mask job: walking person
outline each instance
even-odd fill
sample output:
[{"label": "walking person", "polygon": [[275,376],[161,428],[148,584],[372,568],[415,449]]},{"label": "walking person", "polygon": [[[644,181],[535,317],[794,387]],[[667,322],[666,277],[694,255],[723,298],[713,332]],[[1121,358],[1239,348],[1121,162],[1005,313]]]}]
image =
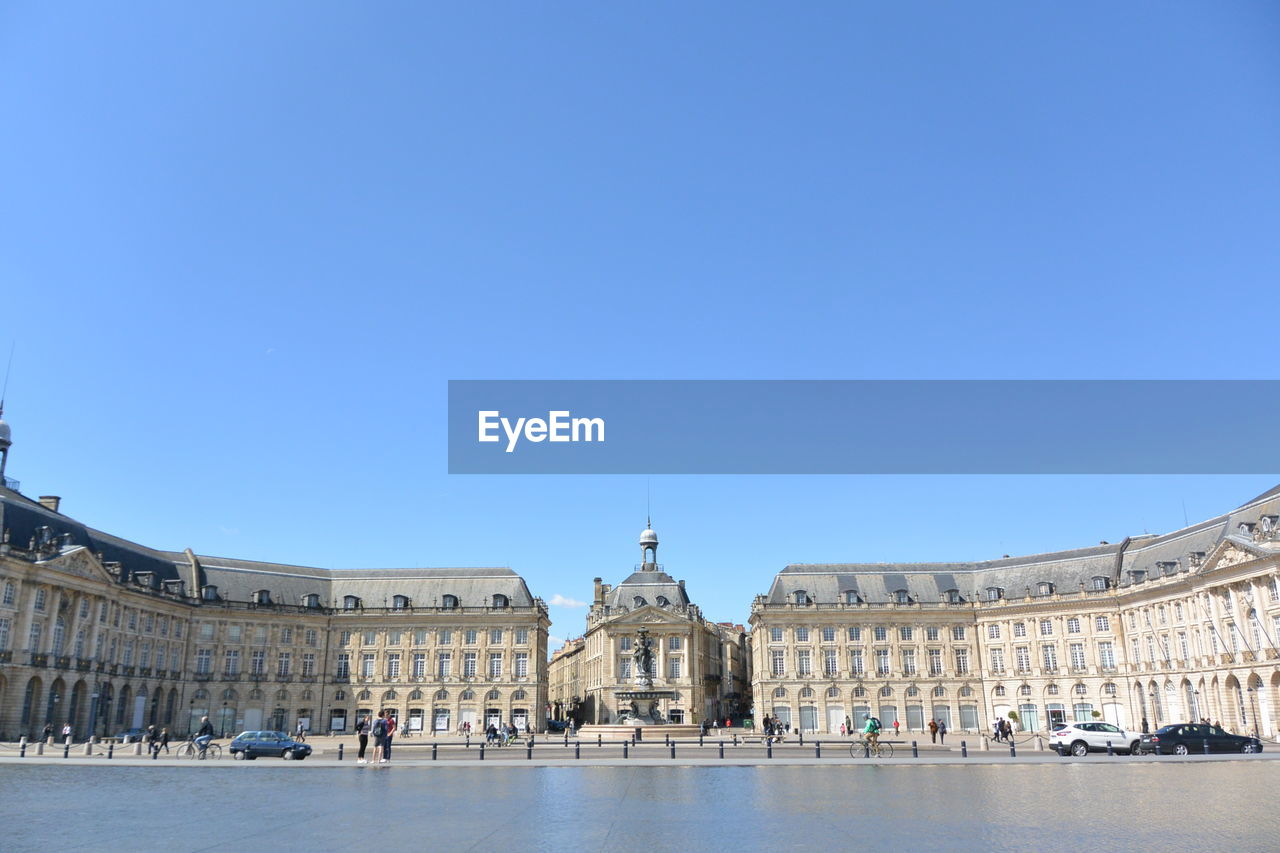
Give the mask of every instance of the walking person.
[{"label": "walking person", "polygon": [[937,743],[938,725],[936,720],[931,719],[928,726],[931,736],[931,742]]},{"label": "walking person", "polygon": [[938,732],[939,742],[945,744],[945,736],[947,732],[947,728],[945,720],[938,720]]},{"label": "walking person", "polygon": [[389,763],[391,759],[391,750],[392,740],[397,728],[397,721],[393,714],[388,712],[385,719],[382,758],[380,763]]},{"label": "walking person", "polygon": [[380,710],[373,724],[372,730],[374,741],[374,756],[378,756],[377,763],[383,763],[381,756],[383,749],[383,743],[386,731],[385,712]]},{"label": "walking person", "polygon": [[366,716],[358,719],[355,725],[355,731],[357,735],[358,743],[358,747],[357,764],[366,764],[366,752],[368,744],[370,723],[369,725],[369,718]]},{"label": "walking person", "polygon": [[893,726],[895,731],[895,739],[899,734],[900,724],[899,720],[895,718],[893,722]]},{"label": "walking person", "polygon": [[62,727],[62,737],[65,744],[68,739],[72,737],[72,728],[69,722]]},{"label": "walking person", "polygon": [[161,730],[160,743],[160,747],[166,754],[170,753],[169,744],[170,735],[167,726]]},{"label": "walking person", "polygon": [[300,720],[297,724],[295,734],[295,740],[301,743],[306,741],[306,730],[303,722]]}]

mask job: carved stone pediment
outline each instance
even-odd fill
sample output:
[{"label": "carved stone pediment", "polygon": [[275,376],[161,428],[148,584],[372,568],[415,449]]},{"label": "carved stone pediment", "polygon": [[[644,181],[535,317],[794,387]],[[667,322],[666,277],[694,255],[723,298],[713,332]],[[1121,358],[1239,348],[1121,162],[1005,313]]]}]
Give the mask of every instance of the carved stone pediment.
[{"label": "carved stone pediment", "polygon": [[79,548],[44,562],[45,566],[69,574],[101,582],[114,582],[114,579],[88,549]]},{"label": "carved stone pediment", "polygon": [[649,605],[611,619],[607,623],[612,631],[616,631],[629,629],[637,630],[641,627],[650,627],[656,625],[687,626],[691,624],[689,619],[665,611],[661,608]]},{"label": "carved stone pediment", "polygon": [[1226,568],[1257,559],[1263,555],[1232,541],[1223,541],[1215,550],[1206,561],[1201,573],[1212,571],[1216,569]]}]

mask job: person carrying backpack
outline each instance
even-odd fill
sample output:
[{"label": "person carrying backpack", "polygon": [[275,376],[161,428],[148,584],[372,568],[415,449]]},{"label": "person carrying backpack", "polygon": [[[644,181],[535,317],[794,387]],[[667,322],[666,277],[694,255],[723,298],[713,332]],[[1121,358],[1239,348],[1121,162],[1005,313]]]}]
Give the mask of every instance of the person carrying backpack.
[{"label": "person carrying backpack", "polygon": [[862,731],[866,739],[872,748],[878,744],[878,739],[881,729],[881,724],[878,718],[867,714],[865,724]]},{"label": "person carrying backpack", "polygon": [[[374,755],[384,754],[384,743],[386,736],[386,712],[380,710],[373,725],[374,747]],[[378,763],[385,763],[386,759],[384,757],[379,759]]]}]

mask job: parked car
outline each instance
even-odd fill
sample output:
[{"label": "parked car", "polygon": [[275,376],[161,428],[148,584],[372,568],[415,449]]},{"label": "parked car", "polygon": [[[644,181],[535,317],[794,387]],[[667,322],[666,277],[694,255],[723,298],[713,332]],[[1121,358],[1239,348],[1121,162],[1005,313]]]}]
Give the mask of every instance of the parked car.
[{"label": "parked car", "polygon": [[1209,751],[1216,753],[1256,753],[1262,751],[1262,742],[1254,737],[1231,734],[1216,726],[1204,724],[1183,723],[1165,726],[1150,734],[1141,735],[1139,746],[1139,753],[1172,754],[1182,755],[1204,753],[1206,741]]},{"label": "parked car", "polygon": [[276,731],[245,731],[234,737],[229,746],[232,757],[236,759],[254,759],[260,756],[278,756],[288,760],[303,760],[312,753],[312,746],[293,740],[286,732]]},{"label": "parked car", "polygon": [[1073,755],[1083,756],[1090,752],[1105,752],[1109,741],[1116,752],[1134,754],[1139,745],[1140,733],[1126,731],[1110,723],[1100,722],[1075,722],[1066,724],[1052,732],[1049,737],[1050,746],[1057,749],[1060,745]]},{"label": "parked car", "polygon": [[142,728],[130,728],[113,735],[120,742],[125,744],[137,741],[142,741],[146,736],[146,730]]}]

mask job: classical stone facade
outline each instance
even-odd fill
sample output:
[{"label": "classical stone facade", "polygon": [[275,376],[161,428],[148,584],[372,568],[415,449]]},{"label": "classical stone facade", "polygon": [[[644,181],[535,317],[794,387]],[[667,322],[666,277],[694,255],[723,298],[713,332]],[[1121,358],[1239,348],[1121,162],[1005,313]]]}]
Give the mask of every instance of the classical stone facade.
[{"label": "classical stone facade", "polygon": [[750,705],[745,696],[748,681],[745,633],[709,622],[687,596],[684,582],[673,579],[656,560],[658,538],[649,527],[641,534],[643,561],[629,577],[615,587],[595,578],[593,600],[587,615],[585,634],[558,652],[551,662],[549,680],[555,685],[564,712],[580,724],[613,724],[622,710],[614,694],[636,685],[634,645],[642,628],[648,632],[653,653],[653,690],[674,695],[660,700],[658,711],[669,723],[696,724],[712,718],[735,715]]},{"label": "classical stone facade", "polygon": [[839,732],[841,724],[874,712],[888,726],[896,719],[909,731],[921,732],[931,719],[943,719],[951,730],[988,732],[994,719],[1016,713],[1021,730],[1046,731],[1054,722],[1100,718],[1134,729],[1205,716],[1235,730],[1276,738],[1280,727],[1280,487],[1227,514],[1164,536],[1143,535],[1079,550],[976,563],[795,565],[786,567],[752,606],[752,682],[757,714],[771,714],[805,731]]},{"label": "classical stone facade", "polygon": [[358,715],[394,710],[405,732],[456,732],[464,724],[501,720],[541,732],[547,709],[547,607],[507,568],[331,570],[158,551],[94,530],[60,513],[59,498],[29,499],[6,485],[0,491],[0,737],[11,738],[70,723],[77,738],[155,723],[186,734],[207,714],[220,733],[262,728],[291,730],[300,722],[311,731],[350,731]]}]

